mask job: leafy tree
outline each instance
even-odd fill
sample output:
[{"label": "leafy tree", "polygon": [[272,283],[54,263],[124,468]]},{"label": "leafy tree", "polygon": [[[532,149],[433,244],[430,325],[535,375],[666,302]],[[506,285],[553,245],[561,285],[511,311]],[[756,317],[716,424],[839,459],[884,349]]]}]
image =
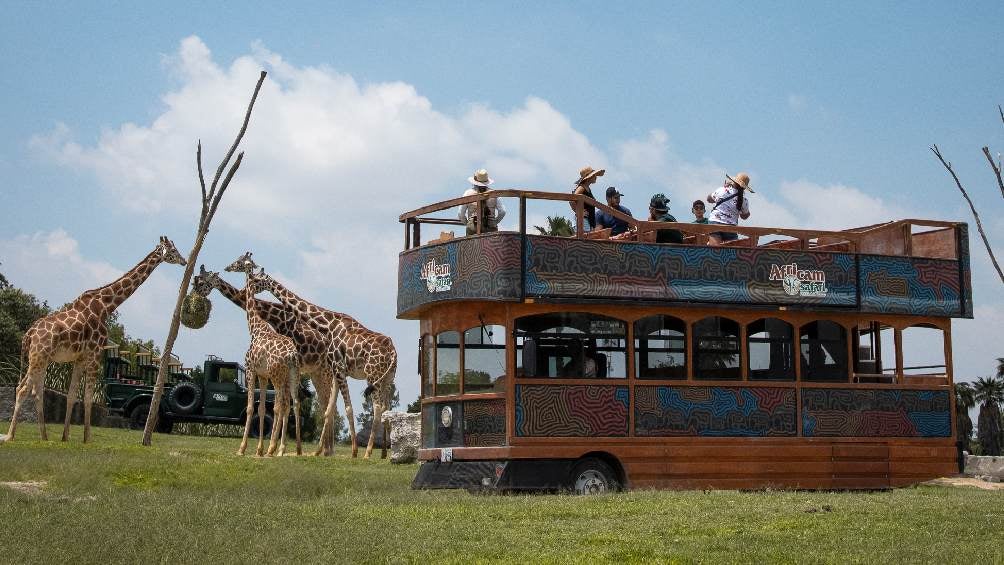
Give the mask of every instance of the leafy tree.
[{"label": "leafy tree", "polygon": [[406,411],[409,413],[421,413],[421,398],[417,398],[407,406]]},{"label": "leafy tree", "polygon": [[[368,397],[364,396],[364,400],[361,413],[357,417],[357,422],[358,430],[368,429],[371,426],[373,418],[373,404],[370,396]],[[392,385],[390,406],[386,410],[392,410],[400,405],[399,393],[395,385]]]},{"label": "leafy tree", "polygon": [[956,408],[956,417],[958,437],[963,443],[964,448],[968,450],[973,433],[973,424],[969,412],[976,404],[975,391],[970,383],[964,382],[955,384]]},{"label": "leafy tree", "polygon": [[982,455],[989,455],[994,456],[1001,455],[1003,439],[1000,403],[1004,401],[1004,381],[989,377],[980,377],[974,384],[975,400],[981,403],[978,418],[978,434],[977,438],[981,448]]},{"label": "leafy tree", "polygon": [[547,216],[547,227],[534,226],[538,231],[540,235],[546,235],[568,237],[574,235],[574,229],[570,221],[566,218],[562,216]]},{"label": "leafy tree", "polygon": [[7,279],[0,275],[0,362],[16,366],[20,366],[21,341],[25,333],[36,320],[49,314],[52,310],[45,301],[40,301],[33,295],[11,285]]}]

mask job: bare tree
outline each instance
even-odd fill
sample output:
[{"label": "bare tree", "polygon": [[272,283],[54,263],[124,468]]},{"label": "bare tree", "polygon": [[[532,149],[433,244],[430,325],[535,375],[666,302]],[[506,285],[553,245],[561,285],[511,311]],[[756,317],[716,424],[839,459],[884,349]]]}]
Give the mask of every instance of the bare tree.
[{"label": "bare tree", "polygon": [[[995,256],[991,245],[985,233],[978,213],[974,205],[967,192],[961,183],[950,162],[945,160],[938,147],[935,145],[930,148],[936,156],[951,175],[964,198],[968,204],[974,217],[977,227],[991,260],[1001,280],[1004,284],[1004,274]],[[999,162],[995,163],[987,146],[983,146],[982,150],[994,173],[1003,197],[1004,197],[1004,180],[1002,180],[1001,167]],[[1004,110],[998,105],[998,109],[1003,123],[1004,121]]]},{"label": "bare tree", "polygon": [[151,445],[152,434],[157,424],[159,409],[168,370],[168,364],[179,329],[182,308],[197,261],[211,222],[218,208],[219,202],[241,164],[244,154],[240,152],[224,178],[223,174],[246,131],[255,102],[267,73],[262,71],[247,109],[242,126],[232,146],[220,164],[208,192],[203,173],[202,162],[201,139],[198,143],[196,156],[198,176],[201,188],[202,203],[199,223],[195,239],[179,289],[178,297],[163,352],[142,442],[146,446]]}]

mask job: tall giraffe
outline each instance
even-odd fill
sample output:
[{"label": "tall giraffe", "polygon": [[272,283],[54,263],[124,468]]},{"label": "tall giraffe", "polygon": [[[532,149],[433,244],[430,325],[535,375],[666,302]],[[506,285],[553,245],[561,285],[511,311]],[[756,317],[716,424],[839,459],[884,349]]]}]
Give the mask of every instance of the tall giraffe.
[{"label": "tall giraffe", "polygon": [[[350,316],[321,308],[297,296],[267,274],[263,272],[258,276],[264,289],[268,290],[296,315],[298,322],[321,331],[334,346],[344,352],[343,375],[367,381],[366,396],[373,394],[373,420],[364,459],[371,456],[377,430],[382,423],[382,414],[389,405],[397,366],[397,352],[390,337],[370,330]],[[356,437],[352,429],[352,456],[356,456],[357,450]],[[388,439],[386,433],[381,457],[386,457]],[[329,423],[326,418],[322,438],[327,431]],[[350,413],[348,417],[351,429],[353,426]],[[329,401],[329,407],[332,402],[333,394]]]},{"label": "tall giraffe", "polygon": [[[281,304],[256,298],[253,302],[257,315],[270,325],[278,333],[292,338],[297,347],[301,373],[309,375],[316,391],[319,406],[327,407],[333,381],[341,393],[350,418],[352,413],[350,392],[345,377],[334,377],[332,366],[340,353],[329,351],[329,344],[322,334],[312,327],[298,326],[292,311]],[[203,265],[193,281],[193,291],[205,297],[215,288],[226,298],[241,308],[245,309],[245,293],[230,284],[220,277],[218,272],[206,270]],[[329,455],[333,453],[334,441],[333,432],[319,442],[315,455]]]},{"label": "tall giraffe", "polygon": [[299,355],[295,344],[291,338],[279,334],[263,319],[258,315],[254,306],[255,294],[262,291],[254,275],[255,264],[250,260],[250,252],[236,260],[224,270],[231,272],[244,272],[246,276],[245,295],[245,308],[250,337],[250,343],[245,358],[248,388],[247,414],[243,438],[237,454],[243,455],[246,449],[254,407],[254,394],[257,378],[262,380],[261,392],[258,396],[259,433],[256,454],[261,457],[263,450],[264,428],[267,386],[270,381],[276,393],[275,409],[275,423],[267,452],[269,456],[276,454],[280,456],[284,454],[288,420],[290,399],[294,407],[296,446],[297,455],[302,454],[300,411],[298,390],[299,386]]},{"label": "tall giraffe", "polygon": [[74,364],[67,396],[62,442],[68,440],[71,415],[76,401],[80,379],[84,377],[84,443],[90,440],[90,419],[93,397],[93,390],[104,346],[107,340],[107,319],[150,275],[157,266],[164,262],[184,266],[186,262],[169,239],[161,235],[158,246],[134,267],[119,278],[106,286],[86,291],[65,307],[36,321],[23,336],[21,353],[22,363],[27,360],[27,371],[17,390],[15,404],[7,439],[14,440],[19,411],[26,396],[34,395],[41,438],[47,440],[44,412],[44,378],[49,364],[70,362]]}]

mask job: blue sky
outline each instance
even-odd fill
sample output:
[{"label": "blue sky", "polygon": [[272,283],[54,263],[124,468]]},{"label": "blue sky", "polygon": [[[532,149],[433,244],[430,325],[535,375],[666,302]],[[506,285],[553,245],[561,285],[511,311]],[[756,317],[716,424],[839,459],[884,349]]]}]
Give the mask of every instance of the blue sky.
[{"label": "blue sky", "polygon": [[[950,179],[927,147],[937,142],[978,202],[992,242],[1004,242],[1003,203],[979,147],[1004,150],[1004,130],[996,106],[1004,102],[1002,4],[774,3],[767,7],[746,3],[610,3],[354,4],[101,3],[4,3],[0,7],[0,198],[0,268],[11,280],[57,305],[118,275],[151,249],[162,232],[189,249],[198,194],[193,163],[196,138],[203,139],[207,169],[213,169],[236,131],[259,67],[271,71],[246,141],[248,154],[207,242],[202,261],[218,269],[250,247],[263,265],[305,296],[394,337],[402,356],[399,383],[407,400],[417,394],[414,353],[418,324],[393,319],[396,254],[400,248],[399,212],[461,193],[472,168],[487,166],[499,185],[567,190],[582,165],[608,166],[607,180],[625,191],[624,204],[641,214],[652,192],[667,192],[678,216],[684,216],[690,200],[712,190],[724,171],[748,170],[757,188],[751,224],[843,228],[907,216],[972,221]],[[1004,327],[1002,290],[972,230],[976,321],[955,323],[956,376],[964,380],[990,372],[996,355],[979,336]],[[202,332],[183,332],[177,348],[187,363],[200,362],[206,352],[240,358],[247,342],[241,314],[215,295],[213,319]],[[130,331],[162,342],[180,269],[164,265],[121,311]]]}]

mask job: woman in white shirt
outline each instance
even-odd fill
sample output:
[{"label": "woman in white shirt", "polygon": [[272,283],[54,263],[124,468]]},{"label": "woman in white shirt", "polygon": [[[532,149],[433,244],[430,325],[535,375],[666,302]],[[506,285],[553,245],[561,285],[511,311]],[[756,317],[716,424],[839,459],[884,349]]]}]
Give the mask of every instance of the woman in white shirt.
[{"label": "woman in white shirt", "polygon": [[[749,205],[748,200],[745,196],[745,191],[756,193],[749,187],[750,177],[745,173],[739,173],[733,178],[726,175],[727,180],[722,188],[716,190],[707,196],[707,202],[714,204],[708,219],[708,224],[729,225],[736,226],[740,218],[744,220],[750,217]],[[726,241],[732,241],[738,238],[738,234],[734,232],[714,232],[709,235],[709,245],[718,245]]]},{"label": "woman in white shirt", "polygon": [[[477,202],[461,205],[458,218],[467,225],[466,236],[477,234],[477,224],[482,222],[481,233],[495,232],[499,223],[504,218],[506,211],[501,201],[496,198],[487,198],[482,209],[484,217],[478,218],[478,207]],[[478,169],[468,180],[473,186],[463,193],[464,197],[486,192],[493,181],[488,175],[487,169]]]}]

